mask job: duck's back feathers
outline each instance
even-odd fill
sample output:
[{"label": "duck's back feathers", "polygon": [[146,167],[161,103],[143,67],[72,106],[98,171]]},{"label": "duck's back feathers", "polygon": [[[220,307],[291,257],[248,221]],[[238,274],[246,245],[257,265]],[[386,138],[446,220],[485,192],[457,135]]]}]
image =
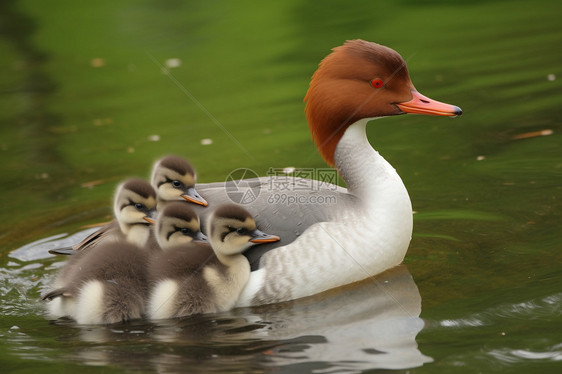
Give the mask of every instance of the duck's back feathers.
[{"label": "duck's back feathers", "polygon": [[[337,182],[337,172],[332,169],[325,169],[326,181],[317,181],[289,176],[275,176],[249,179],[243,182],[248,191],[253,191],[255,197],[240,205],[248,211],[256,221],[257,227],[261,231],[274,233],[280,237],[280,241],[253,246],[244,252],[250,263],[252,271],[259,269],[261,256],[271,250],[289,244],[295,240],[310,226],[318,222],[329,221],[334,219],[343,212],[355,209],[358,199],[353,195],[348,193],[346,189],[333,184]],[[197,185],[198,191],[210,202],[208,207],[193,206],[201,221],[201,227],[206,228],[213,209],[223,204],[240,203],[239,196],[231,193],[239,188],[234,181],[205,183]],[[305,204],[297,203],[304,200]],[[314,204],[305,202],[318,202]]]}]

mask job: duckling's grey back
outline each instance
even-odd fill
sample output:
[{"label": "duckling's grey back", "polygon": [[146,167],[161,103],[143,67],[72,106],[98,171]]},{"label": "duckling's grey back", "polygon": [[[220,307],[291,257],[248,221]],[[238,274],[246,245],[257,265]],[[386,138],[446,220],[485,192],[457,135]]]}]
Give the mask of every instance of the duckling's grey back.
[{"label": "duckling's grey back", "polygon": [[70,298],[74,300],[74,308],[68,311],[71,317],[81,324],[109,324],[142,318],[144,311],[144,306],[148,291],[148,279],[147,274],[148,254],[144,249],[125,242],[101,244],[94,251],[84,251],[71,258],[72,266],[67,272],[63,283],[59,289],[52,291],[42,298],[49,299],[53,297]]}]

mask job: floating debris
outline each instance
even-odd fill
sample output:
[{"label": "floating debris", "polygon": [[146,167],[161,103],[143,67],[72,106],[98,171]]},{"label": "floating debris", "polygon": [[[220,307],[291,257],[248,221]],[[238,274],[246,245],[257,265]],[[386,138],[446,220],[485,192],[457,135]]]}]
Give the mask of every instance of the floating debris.
[{"label": "floating debris", "polygon": [[167,59],[165,62],[165,66],[168,68],[176,68],[180,66],[181,66],[181,60],[178,58],[170,58],[172,59]]},{"label": "floating debris", "polygon": [[113,123],[113,119],[111,118],[98,118],[93,120],[93,125],[96,126],[100,126],[109,125]]},{"label": "floating debris", "polygon": [[553,134],[553,130],[549,129],[544,129],[544,130],[529,132],[516,135],[511,138],[514,140],[523,139],[541,136],[546,136],[551,135]]},{"label": "floating debris", "polygon": [[133,153],[135,152],[135,148],[133,147],[128,147],[127,150],[128,153]]},{"label": "floating debris", "polygon": [[148,138],[149,141],[156,142],[160,141],[160,136],[158,135],[150,135]]},{"label": "floating debris", "polygon": [[90,62],[91,66],[95,68],[99,68],[104,66],[105,64],[105,60],[102,58],[93,58]]},{"label": "floating debris", "polygon": [[201,139],[200,144],[203,145],[209,145],[213,144],[213,140],[209,138],[203,138],[205,139]]},{"label": "floating debris", "polygon": [[547,79],[548,81],[552,81],[556,80],[556,78],[555,74],[551,74],[553,73],[547,75]]},{"label": "floating debris", "polygon": [[35,175],[35,178],[38,179],[47,179],[49,178],[49,174],[44,172],[45,173],[40,173]]},{"label": "floating debris", "polygon": [[98,180],[96,180],[82,183],[81,186],[83,188],[93,188],[94,186],[102,184],[105,181],[101,179]]},{"label": "floating debris", "polygon": [[478,155],[480,156],[477,156],[477,160],[480,161],[485,160],[486,158],[486,157],[482,155]]}]

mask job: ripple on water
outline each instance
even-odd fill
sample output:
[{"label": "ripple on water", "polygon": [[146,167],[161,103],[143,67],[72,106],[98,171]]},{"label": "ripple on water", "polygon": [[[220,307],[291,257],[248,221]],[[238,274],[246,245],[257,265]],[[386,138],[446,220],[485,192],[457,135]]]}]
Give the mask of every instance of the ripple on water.
[{"label": "ripple on water", "polygon": [[477,327],[491,325],[496,323],[498,317],[506,319],[523,319],[532,320],[547,317],[558,316],[561,314],[562,296],[561,292],[556,294],[512,304],[503,304],[474,314],[469,316],[457,319],[446,319],[438,322],[438,326],[450,328]]},{"label": "ripple on water", "polygon": [[9,257],[25,262],[33,261],[48,258],[54,256],[47,252],[52,249],[72,246],[80,241],[98,229],[99,228],[90,228],[68,236],[65,234],[60,234],[41,239],[25,245],[13,251],[9,255]]},{"label": "ripple on water", "polygon": [[488,354],[500,361],[505,363],[514,364],[529,361],[562,361],[562,344],[557,344],[547,351],[534,351],[523,349],[514,349],[492,350]]}]

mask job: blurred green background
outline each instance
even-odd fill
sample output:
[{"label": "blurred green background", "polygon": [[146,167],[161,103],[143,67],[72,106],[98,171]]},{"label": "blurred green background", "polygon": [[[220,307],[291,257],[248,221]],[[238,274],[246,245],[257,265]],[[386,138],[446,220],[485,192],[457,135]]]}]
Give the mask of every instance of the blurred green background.
[{"label": "blurred green background", "polygon": [[[362,38],[392,47],[404,56],[416,88],[428,97],[460,106],[466,114],[454,120],[411,115],[389,118],[368,127],[370,143],[397,168],[409,191],[415,212],[414,238],[405,261],[423,297],[422,317],[431,322],[484,314],[492,327],[484,331],[468,327],[455,332],[437,328],[422,331],[418,340],[421,351],[437,360],[417,370],[431,372],[489,372],[497,369],[520,372],[553,370],[560,357],[559,339],[553,333],[560,329],[561,197],[562,175],[561,127],[562,107],[562,3],[553,0],[523,1],[285,1],[281,2],[223,1],[1,1],[0,8],[0,267],[12,267],[9,252],[27,243],[56,234],[77,232],[81,226],[109,219],[115,184],[129,176],[148,177],[152,162],[166,153],[187,157],[197,169],[200,182],[222,181],[235,168],[247,167],[264,176],[270,167],[325,167],[310,138],[303,111],[303,98],[318,61],[347,39]],[[47,322],[16,306],[22,299],[38,297],[40,283],[23,284],[30,289],[13,295],[11,283],[31,274],[4,273],[2,293],[5,304],[14,306],[2,328],[9,328],[15,319],[39,326]],[[505,316],[510,306],[541,304],[527,315]],[[512,353],[515,349],[544,354],[522,358]],[[559,306],[550,308],[538,302],[546,298]],[[498,351],[507,358],[481,352]],[[507,329],[518,334],[497,335]],[[14,368],[26,364],[15,359]],[[43,276],[39,269],[32,276]]]}]

